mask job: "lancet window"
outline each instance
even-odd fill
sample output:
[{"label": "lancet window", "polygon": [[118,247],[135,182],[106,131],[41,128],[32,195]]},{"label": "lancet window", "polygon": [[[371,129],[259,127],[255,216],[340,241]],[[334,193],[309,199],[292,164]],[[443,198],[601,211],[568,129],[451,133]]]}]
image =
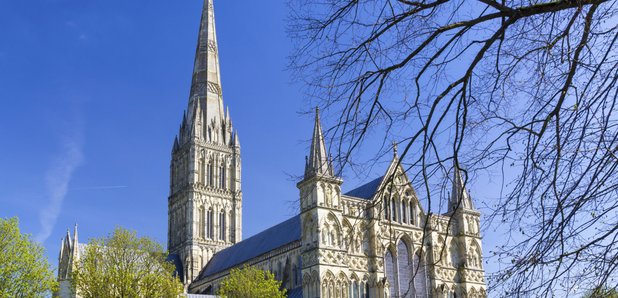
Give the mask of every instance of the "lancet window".
[{"label": "lancet window", "polygon": [[393,252],[388,248],[384,257],[384,267],[385,273],[388,283],[388,292],[390,297],[428,297],[427,288],[427,270],[423,258],[418,254],[411,254],[408,246],[401,239]]},{"label": "lancet window", "polygon": [[207,212],[206,224],[207,226],[207,236],[209,239],[213,239],[214,230],[213,221],[213,210],[214,209],[210,208],[209,209]]},{"label": "lancet window", "polygon": [[199,219],[198,223],[199,227],[199,237],[203,239],[204,237],[205,239],[205,228],[206,230],[205,221],[205,212],[204,207],[200,207],[199,210]]},{"label": "lancet window", "polygon": [[222,210],[219,215],[219,229],[220,227],[219,235],[219,239],[225,241],[226,239],[226,216],[225,211]]},{"label": "lancet window", "polygon": [[213,161],[210,161],[208,165],[207,173],[208,177],[208,186],[212,187],[214,184],[214,168]]},{"label": "lancet window", "polygon": [[205,162],[206,164],[205,158],[205,154],[203,150],[202,150],[200,154],[198,165],[198,182],[203,185],[204,183],[205,185],[205,178],[206,167]]},{"label": "lancet window", "polygon": [[397,205],[394,200],[391,203],[391,207],[392,221],[397,221],[398,219],[397,209]]},{"label": "lancet window", "polygon": [[222,189],[226,189],[226,169],[224,164],[220,166],[220,180],[219,187]]}]

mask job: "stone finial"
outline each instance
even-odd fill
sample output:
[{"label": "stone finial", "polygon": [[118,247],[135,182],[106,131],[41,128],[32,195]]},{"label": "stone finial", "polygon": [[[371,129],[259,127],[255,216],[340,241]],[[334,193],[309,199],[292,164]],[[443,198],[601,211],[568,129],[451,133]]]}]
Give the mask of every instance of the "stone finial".
[{"label": "stone finial", "polygon": [[393,155],[396,157],[398,154],[398,145],[396,141],[392,141]]}]

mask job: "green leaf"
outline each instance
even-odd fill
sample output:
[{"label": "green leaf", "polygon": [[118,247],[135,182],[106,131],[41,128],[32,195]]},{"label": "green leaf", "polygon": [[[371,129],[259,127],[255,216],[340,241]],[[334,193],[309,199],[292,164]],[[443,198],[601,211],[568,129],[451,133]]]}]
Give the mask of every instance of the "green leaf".
[{"label": "green leaf", "polygon": [[29,235],[25,234],[21,234],[17,218],[4,219],[0,218],[0,297],[43,297],[48,296],[51,292],[56,290],[58,286],[53,273],[47,260],[44,256],[44,250],[41,245],[31,240]]},{"label": "green leaf", "polygon": [[104,238],[91,240],[83,252],[72,273],[72,281],[74,290],[83,298],[131,297],[176,298],[183,291],[183,285],[175,275],[175,266],[167,261],[167,254],[159,244],[146,237],[138,238],[135,232],[118,227],[114,231],[112,235]]},{"label": "green leaf", "polygon": [[245,266],[241,269],[235,268],[230,271],[230,275],[222,282],[219,290],[218,295],[222,297],[235,298],[253,297],[276,298],[282,298],[286,297],[286,290],[281,288],[281,282],[276,280],[275,279],[273,274],[267,271],[263,271],[252,266]]}]

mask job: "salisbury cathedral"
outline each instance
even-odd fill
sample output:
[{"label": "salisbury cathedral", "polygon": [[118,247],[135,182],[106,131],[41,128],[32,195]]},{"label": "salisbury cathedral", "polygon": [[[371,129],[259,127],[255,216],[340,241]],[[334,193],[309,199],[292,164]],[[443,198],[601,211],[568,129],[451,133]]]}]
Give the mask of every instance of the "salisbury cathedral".
[{"label": "salisbury cathedral", "polygon": [[[231,269],[249,265],[273,272],[288,290],[288,297],[486,297],[480,229],[480,214],[465,188],[458,170],[453,169],[452,187],[448,213],[426,215],[394,149],[392,161],[381,177],[342,194],[343,181],[334,169],[327,151],[317,108],[311,145],[305,164],[304,178],[298,182],[300,214],[246,239],[242,239],[242,210],[241,147],[228,110],[224,108],[221,84],[213,1],[205,0],[201,21],[188,107],[184,114],[179,132],[173,144],[170,168],[170,191],[168,201],[168,249],[189,294],[215,294],[221,282],[228,276]],[[74,240],[68,235],[64,242],[59,262],[59,280],[67,286],[69,260],[78,260],[80,247],[75,230]]]}]

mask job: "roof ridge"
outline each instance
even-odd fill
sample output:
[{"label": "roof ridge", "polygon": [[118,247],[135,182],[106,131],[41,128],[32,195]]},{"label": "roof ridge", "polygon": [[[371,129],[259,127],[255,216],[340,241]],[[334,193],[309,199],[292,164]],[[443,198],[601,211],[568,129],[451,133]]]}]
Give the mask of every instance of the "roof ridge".
[{"label": "roof ridge", "polygon": [[354,197],[365,199],[370,199],[374,196],[382,182],[385,176],[383,175],[363,184],[351,190],[347,191],[344,195]]}]

